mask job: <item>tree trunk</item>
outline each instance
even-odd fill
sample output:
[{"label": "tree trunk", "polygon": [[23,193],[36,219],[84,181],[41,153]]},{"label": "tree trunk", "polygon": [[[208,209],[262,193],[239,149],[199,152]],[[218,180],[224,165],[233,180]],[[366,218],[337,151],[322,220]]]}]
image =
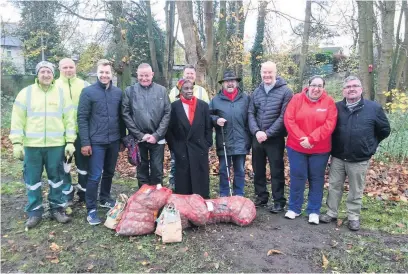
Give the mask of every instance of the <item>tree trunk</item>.
[{"label": "tree trunk", "polygon": [[376,93],[376,98],[381,105],[385,106],[386,101],[386,97],[384,94],[384,92],[388,91],[388,86],[390,74],[391,59],[392,55],[394,36],[394,27],[395,5],[395,1],[384,1],[379,3],[381,7],[382,29],[382,43],[381,58],[379,63],[378,76],[378,87]]},{"label": "tree trunk", "polygon": [[114,40],[116,44],[117,52],[113,65],[113,67],[117,74],[117,86],[123,90],[125,90],[126,87],[131,85],[131,73],[129,64],[130,60],[128,47],[126,39],[126,30],[122,19],[123,3],[118,1],[116,2],[109,2],[108,6],[110,11],[112,15],[112,23],[114,31]]},{"label": "tree trunk", "polygon": [[150,1],[145,1],[147,16],[147,30],[149,45],[151,60],[152,67],[154,72],[154,76],[155,80],[161,84],[165,85],[163,77],[161,72],[159,69],[158,63],[156,55],[156,49],[153,34],[153,27],[151,11]]},{"label": "tree trunk", "polygon": [[[244,11],[243,0],[240,0],[236,1],[237,6],[236,6],[238,22],[237,27],[237,31],[236,31],[238,39],[240,40],[241,45],[239,45],[242,50],[241,49],[242,54],[238,64],[237,64],[235,69],[237,76],[243,79],[243,64],[244,50],[243,52],[244,46],[244,30],[246,18]],[[240,86],[243,91],[244,88],[243,81],[240,81]]]},{"label": "tree trunk", "polygon": [[375,96],[374,75],[374,55],[373,48],[374,50],[373,39],[373,34],[374,16],[373,3],[372,1],[368,1],[364,4],[366,4],[366,27],[367,49],[366,47],[367,55],[367,63],[368,65],[372,65],[373,69],[370,73],[367,66],[367,88],[365,93],[368,99],[374,100]]},{"label": "tree trunk", "polygon": [[164,70],[163,74],[164,74],[166,86],[168,88],[170,88],[172,84],[172,76],[174,61],[174,51],[175,41],[178,37],[174,36],[175,14],[175,1],[166,1],[165,14],[166,12],[166,34],[165,51]]},{"label": "tree trunk", "polygon": [[312,14],[311,9],[312,1],[306,1],[305,17],[304,28],[303,32],[302,43],[299,68],[298,82],[296,86],[296,92],[300,92],[302,90],[306,64],[307,57],[308,51],[308,47],[310,32],[310,28],[311,22],[310,22]]},{"label": "tree trunk", "polygon": [[191,64],[196,65],[196,70],[197,74],[196,81],[199,84],[204,84],[205,82],[207,61],[205,60],[204,51],[201,45],[196,25],[194,21],[193,14],[193,7],[191,1],[176,1],[177,8],[178,14],[184,16],[179,16],[180,21],[185,43],[186,58],[188,63]]},{"label": "tree trunk", "polygon": [[407,0],[403,0],[402,3],[402,9],[404,13],[404,24],[405,28],[404,35],[404,40],[400,46],[399,55],[397,63],[397,68],[395,74],[395,78],[396,88],[399,89],[403,86],[402,84],[406,85],[408,83],[401,83],[402,73],[406,64],[407,57],[408,51],[408,5]]},{"label": "tree trunk", "polygon": [[395,40],[396,41],[395,48],[392,55],[392,62],[390,78],[388,86],[388,90],[391,90],[395,88],[396,84],[396,74],[398,63],[398,57],[401,53],[400,52],[401,39],[400,38],[400,32],[402,20],[403,13],[403,9],[401,9],[397,27],[396,35]]},{"label": "tree trunk", "polygon": [[259,1],[258,13],[257,26],[257,30],[254,43],[251,52],[251,63],[252,85],[253,90],[260,82],[261,78],[260,73],[261,63],[263,56],[263,44],[265,28],[265,24],[266,10],[268,3],[267,1]]},{"label": "tree trunk", "polygon": [[368,56],[368,38],[367,13],[368,15],[367,6],[367,1],[357,1],[358,11],[359,41],[358,39],[359,49],[359,76],[363,85],[364,97],[370,100],[371,96],[370,95],[372,91],[370,85],[369,79],[370,75],[368,68],[369,63]]}]

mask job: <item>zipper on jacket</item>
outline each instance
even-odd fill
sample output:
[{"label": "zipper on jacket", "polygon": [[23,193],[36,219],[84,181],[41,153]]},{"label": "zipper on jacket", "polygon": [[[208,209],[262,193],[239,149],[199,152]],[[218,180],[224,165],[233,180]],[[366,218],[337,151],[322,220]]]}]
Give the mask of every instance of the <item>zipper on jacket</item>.
[{"label": "zipper on jacket", "polygon": [[105,97],[105,101],[107,109],[108,119],[108,140],[110,144],[110,137],[109,139],[110,133],[110,125],[109,127],[110,121],[110,116],[108,104],[107,95],[107,89],[104,90]]},{"label": "zipper on jacket", "polygon": [[44,105],[45,105],[44,110],[44,146],[46,146],[46,125],[47,109],[47,93],[44,91],[43,90],[44,94],[44,100],[45,98]]},{"label": "zipper on jacket", "polygon": [[70,96],[70,97],[72,101],[72,97],[71,86],[70,79],[68,79],[68,81]]}]

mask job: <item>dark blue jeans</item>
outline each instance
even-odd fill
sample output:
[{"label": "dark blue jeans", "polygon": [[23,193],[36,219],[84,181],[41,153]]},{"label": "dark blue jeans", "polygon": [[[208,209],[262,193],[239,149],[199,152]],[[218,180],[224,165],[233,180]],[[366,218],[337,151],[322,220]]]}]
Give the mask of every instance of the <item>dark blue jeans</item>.
[{"label": "dark blue jeans", "polygon": [[89,163],[88,180],[86,188],[86,205],[88,212],[93,209],[97,208],[98,185],[101,180],[101,187],[100,191],[99,200],[102,202],[106,201],[110,199],[110,194],[111,190],[112,180],[114,173],[120,148],[120,144],[119,140],[112,143],[104,145],[92,145],[92,154],[89,159]]},{"label": "dark blue jeans", "polygon": [[300,153],[288,147],[287,150],[290,166],[290,185],[289,206],[289,210],[293,211],[296,213],[300,214],[304,199],[304,192],[307,179],[309,183],[308,205],[306,210],[308,214],[314,213],[319,214],[321,209],[323,194],[325,171],[330,153],[314,154],[308,154]]},{"label": "dark blue jeans", "polygon": [[[234,171],[233,190],[233,195],[240,196],[244,196],[245,178],[245,163],[246,155],[233,155],[231,156],[227,156],[228,160],[228,164],[230,168],[230,176],[231,174],[231,168],[232,166]],[[226,161],[224,156],[219,156],[219,165],[220,187],[220,197],[226,197],[230,195],[228,179],[227,172]]]}]

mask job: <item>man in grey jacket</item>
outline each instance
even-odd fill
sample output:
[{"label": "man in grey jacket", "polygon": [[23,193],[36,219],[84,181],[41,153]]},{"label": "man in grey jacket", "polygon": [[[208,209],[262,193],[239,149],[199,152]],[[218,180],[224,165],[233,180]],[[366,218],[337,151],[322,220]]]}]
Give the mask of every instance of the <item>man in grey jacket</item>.
[{"label": "man in grey jacket", "polygon": [[171,107],[169,98],[165,87],[152,82],[154,74],[150,65],[143,63],[138,66],[137,73],[138,83],[132,86],[127,87],[124,93],[122,104],[122,113],[126,126],[130,132],[139,143],[139,147],[141,156],[141,164],[137,169],[137,176],[139,187],[146,183],[151,185],[158,184],[162,184],[163,174],[164,148],[165,144],[164,137],[166,133],[170,118]]}]

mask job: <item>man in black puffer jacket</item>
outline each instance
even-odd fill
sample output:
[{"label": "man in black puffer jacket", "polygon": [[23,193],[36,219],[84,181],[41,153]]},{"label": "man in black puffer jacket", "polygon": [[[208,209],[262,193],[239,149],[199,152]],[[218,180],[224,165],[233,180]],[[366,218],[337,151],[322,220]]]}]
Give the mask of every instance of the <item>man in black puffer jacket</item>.
[{"label": "man in black puffer jacket", "polygon": [[79,101],[77,118],[78,124],[79,134],[81,141],[81,153],[89,158],[88,180],[85,195],[88,214],[87,219],[91,225],[96,225],[101,222],[97,214],[96,205],[99,181],[101,181],[100,200],[100,207],[112,208],[116,203],[110,196],[111,186],[120,147],[120,139],[125,136],[126,129],[121,118],[121,112],[122,90],[112,85],[112,68],[109,61],[104,59],[97,62],[97,72],[98,78],[96,83],[83,89]]},{"label": "man in black puffer jacket", "polygon": [[282,212],[286,202],[284,195],[284,187],[285,183],[284,174],[284,160],[283,162],[286,132],[283,119],[287,105],[293,96],[293,93],[282,78],[276,77],[277,73],[276,64],[269,61],[262,64],[261,69],[261,75],[263,82],[255,90],[251,96],[248,112],[248,120],[250,130],[253,136],[252,145],[252,162],[254,173],[254,181],[256,198],[255,203],[256,206],[266,206],[269,198],[269,193],[266,186],[266,157],[270,165],[273,202],[270,212],[275,213]]},{"label": "man in black puffer jacket", "polygon": [[369,164],[369,160],[375,153],[380,142],[389,136],[391,130],[389,122],[380,104],[363,98],[362,95],[363,90],[361,82],[357,77],[351,76],[345,79],[343,87],[343,93],[344,99],[336,104],[338,112],[337,124],[332,136],[332,149],[331,153],[332,157],[329,175],[329,188],[327,200],[327,204],[328,210],[326,214],[320,215],[320,221],[326,223],[333,221],[338,217],[338,210],[342,197],[346,176],[348,176],[349,186],[349,191],[346,203],[348,219],[348,228],[353,231],[359,230],[360,226],[360,214],[362,203],[362,198],[365,185],[365,177]]},{"label": "man in black puffer jacket", "polygon": [[137,178],[139,187],[146,183],[151,185],[162,184],[163,176],[163,172],[164,150],[165,142],[164,138],[170,121],[171,105],[166,89],[162,86],[153,82],[154,72],[149,64],[143,63],[138,66],[137,73],[138,83],[125,89],[122,105],[122,112],[124,121],[129,131],[139,143],[141,158],[141,163],[137,170]]}]

